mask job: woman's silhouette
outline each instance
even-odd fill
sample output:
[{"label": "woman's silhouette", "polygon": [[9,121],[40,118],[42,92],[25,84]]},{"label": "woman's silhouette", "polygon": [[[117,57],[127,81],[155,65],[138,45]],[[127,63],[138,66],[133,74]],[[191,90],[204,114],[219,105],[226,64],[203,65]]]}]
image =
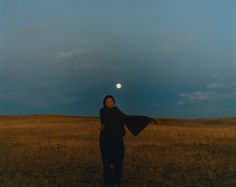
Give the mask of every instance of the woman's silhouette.
[{"label": "woman's silhouette", "polygon": [[[103,103],[103,107],[100,111],[101,128],[100,135],[100,148],[102,157],[103,165],[103,174],[104,184],[108,186],[111,185],[121,185],[121,179],[122,167],[124,155],[124,145],[123,136],[125,135],[125,131],[124,124],[120,123],[119,124],[119,119],[114,118],[113,119],[111,114],[116,110],[115,101],[113,96],[109,95],[108,95],[104,98]],[[110,117],[109,119],[109,115],[110,113]]]},{"label": "woman's silhouette", "polygon": [[103,165],[103,178],[105,186],[110,186],[114,185],[121,186],[122,168],[124,157],[124,151],[125,151],[123,138],[126,134],[124,124],[125,124],[132,133],[136,136],[148,124],[152,121],[156,122],[154,119],[147,116],[133,115],[127,115],[122,112],[115,104],[115,98],[111,95],[106,95],[103,100],[103,106],[100,110],[100,116],[101,126],[99,142],[100,144],[100,148]]}]

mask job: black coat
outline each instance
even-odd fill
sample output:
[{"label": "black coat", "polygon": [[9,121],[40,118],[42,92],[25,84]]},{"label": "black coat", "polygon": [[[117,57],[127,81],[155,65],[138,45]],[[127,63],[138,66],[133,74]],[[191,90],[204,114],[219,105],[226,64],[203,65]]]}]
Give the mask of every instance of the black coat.
[{"label": "black coat", "polygon": [[120,110],[117,106],[115,106],[111,108],[103,107],[100,110],[100,120],[103,125],[104,123],[104,127],[103,130],[108,133],[114,136],[115,137],[122,137],[125,135],[125,131],[124,124],[129,129],[132,134],[136,136],[152,121],[156,123],[155,119],[152,118],[147,116],[141,115],[127,115]]}]

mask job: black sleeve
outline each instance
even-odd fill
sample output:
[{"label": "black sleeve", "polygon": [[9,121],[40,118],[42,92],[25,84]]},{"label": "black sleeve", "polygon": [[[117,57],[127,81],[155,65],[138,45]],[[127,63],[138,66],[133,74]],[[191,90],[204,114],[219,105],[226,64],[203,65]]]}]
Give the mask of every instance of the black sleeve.
[{"label": "black sleeve", "polygon": [[99,113],[100,115],[100,120],[101,124],[105,124],[106,123],[106,119],[104,115],[102,110],[100,109]]},{"label": "black sleeve", "polygon": [[117,118],[122,121],[124,122],[122,123],[124,123],[127,115],[123,112],[117,107],[116,108],[118,112]]}]

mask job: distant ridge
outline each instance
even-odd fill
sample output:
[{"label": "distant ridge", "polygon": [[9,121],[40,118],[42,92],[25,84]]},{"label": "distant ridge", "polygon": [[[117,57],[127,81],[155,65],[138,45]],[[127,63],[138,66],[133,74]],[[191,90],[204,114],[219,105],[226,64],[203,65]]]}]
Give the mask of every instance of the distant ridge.
[{"label": "distant ridge", "polygon": [[[231,117],[227,118],[221,117],[223,118],[197,118],[193,119],[185,118],[168,118],[152,117],[157,120],[157,125],[236,125],[236,117]],[[72,118],[77,120],[81,119],[86,120],[95,120],[99,121],[99,116],[84,116],[74,115],[54,114],[32,114],[28,115],[0,115],[0,120],[14,119],[18,118],[23,119],[49,119],[70,119]]]},{"label": "distant ridge", "polygon": [[0,113],[0,118],[3,117],[7,117],[5,118],[10,117],[10,118],[13,117],[21,117],[25,118],[30,117],[51,117],[49,118],[53,117],[51,118],[56,117],[61,117],[68,118],[66,117],[73,118],[97,118],[97,116],[86,116],[72,115],[56,114],[37,114],[21,115],[1,115]]}]

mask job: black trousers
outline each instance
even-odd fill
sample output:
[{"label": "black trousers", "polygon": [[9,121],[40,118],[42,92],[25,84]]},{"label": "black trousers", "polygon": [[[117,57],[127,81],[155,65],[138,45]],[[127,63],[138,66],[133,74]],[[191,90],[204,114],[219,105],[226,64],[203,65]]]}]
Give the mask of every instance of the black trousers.
[{"label": "black trousers", "polygon": [[109,134],[108,134],[102,130],[100,132],[99,144],[100,142],[100,148],[103,165],[103,176],[104,184],[109,184],[107,185],[116,184],[120,185],[121,183],[123,162],[124,158],[124,144],[123,137],[119,138],[115,138]]}]

